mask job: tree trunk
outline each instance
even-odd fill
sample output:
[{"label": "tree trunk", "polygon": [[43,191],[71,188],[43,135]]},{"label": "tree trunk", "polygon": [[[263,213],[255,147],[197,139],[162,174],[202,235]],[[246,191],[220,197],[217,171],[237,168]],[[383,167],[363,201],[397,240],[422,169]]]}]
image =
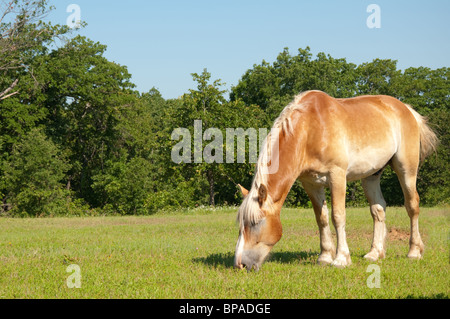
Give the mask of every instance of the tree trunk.
[{"label": "tree trunk", "polygon": [[356,182],[354,182],[351,188],[351,197],[350,195],[352,203],[355,204],[356,198],[356,186],[357,188]]},{"label": "tree trunk", "polygon": [[214,175],[212,170],[208,170],[207,173],[207,177],[209,185],[209,205],[211,206],[215,206],[214,195]]}]

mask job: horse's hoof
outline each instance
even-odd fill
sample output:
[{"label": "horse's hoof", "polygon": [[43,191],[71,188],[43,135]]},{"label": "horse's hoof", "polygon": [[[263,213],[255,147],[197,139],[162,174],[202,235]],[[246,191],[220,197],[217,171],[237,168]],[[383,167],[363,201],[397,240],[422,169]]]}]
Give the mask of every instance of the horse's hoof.
[{"label": "horse's hoof", "polygon": [[350,256],[338,255],[333,261],[331,264],[333,266],[339,268],[344,268],[350,265],[351,265],[351,261]]}]

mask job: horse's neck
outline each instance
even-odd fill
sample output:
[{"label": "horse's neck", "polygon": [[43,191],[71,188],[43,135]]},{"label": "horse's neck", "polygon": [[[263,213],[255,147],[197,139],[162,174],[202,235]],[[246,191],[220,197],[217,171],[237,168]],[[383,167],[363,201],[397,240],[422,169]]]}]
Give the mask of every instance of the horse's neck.
[{"label": "horse's neck", "polygon": [[301,143],[304,139],[292,136],[291,137],[292,139],[286,144],[280,144],[280,150],[279,155],[278,168],[276,172],[272,174],[268,174],[266,178],[269,191],[274,203],[282,206],[291,188],[301,171],[302,164],[302,154],[291,154],[293,149],[299,150],[300,148],[297,146],[290,145],[290,143]]},{"label": "horse's neck", "polygon": [[281,176],[277,174],[271,174],[267,177],[267,181],[269,193],[274,204],[275,205],[281,208],[290,190],[296,179],[296,175],[291,173],[287,175]]},{"label": "horse's neck", "polygon": [[261,178],[266,184],[273,203],[281,208],[293,184],[301,172],[303,164],[303,160],[305,153],[307,134],[306,130],[302,129],[308,120],[304,118],[304,112],[294,112],[289,117],[288,125],[283,125],[281,131],[277,131],[277,140],[271,142],[271,164],[272,166],[275,158],[276,168],[270,167],[270,169],[265,168],[260,171],[271,171],[262,178]]}]

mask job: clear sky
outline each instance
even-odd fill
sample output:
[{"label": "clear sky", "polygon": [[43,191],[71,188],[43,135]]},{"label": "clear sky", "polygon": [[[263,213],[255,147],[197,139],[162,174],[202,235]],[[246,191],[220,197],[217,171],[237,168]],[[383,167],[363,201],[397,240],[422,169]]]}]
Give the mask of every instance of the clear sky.
[{"label": "clear sky", "polygon": [[[375,58],[387,58],[397,60],[399,69],[422,66],[437,68],[450,66],[450,0],[314,0],[228,0],[224,1],[210,0],[157,0],[51,0],[56,9],[47,17],[54,23],[65,24],[69,14],[65,11],[70,4],[77,4],[81,10],[81,19],[87,23],[86,27],[76,32],[108,46],[106,56],[109,60],[127,66],[139,91],[145,92],[155,86],[165,98],[176,98],[195,86],[190,74],[207,68],[213,79],[220,79],[227,84],[227,88],[237,84],[244,72],[263,61],[273,62],[284,47],[289,47],[291,54],[296,54],[298,48],[310,47],[314,56],[319,52],[325,52],[335,58],[346,58],[348,62],[358,64],[371,61]],[[370,29],[365,22],[371,14],[366,8],[371,4],[377,4],[381,10],[381,27]]]}]

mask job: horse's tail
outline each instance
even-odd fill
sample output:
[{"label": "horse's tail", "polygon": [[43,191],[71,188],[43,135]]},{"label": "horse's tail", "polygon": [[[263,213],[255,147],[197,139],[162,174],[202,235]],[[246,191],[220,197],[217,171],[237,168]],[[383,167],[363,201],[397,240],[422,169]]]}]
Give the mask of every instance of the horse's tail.
[{"label": "horse's tail", "polygon": [[420,130],[420,162],[422,163],[431,153],[436,152],[436,149],[439,143],[439,140],[434,131],[430,128],[428,124],[428,120],[426,117],[422,116],[417,112],[409,105],[406,105],[410,110],[418,123]]}]

